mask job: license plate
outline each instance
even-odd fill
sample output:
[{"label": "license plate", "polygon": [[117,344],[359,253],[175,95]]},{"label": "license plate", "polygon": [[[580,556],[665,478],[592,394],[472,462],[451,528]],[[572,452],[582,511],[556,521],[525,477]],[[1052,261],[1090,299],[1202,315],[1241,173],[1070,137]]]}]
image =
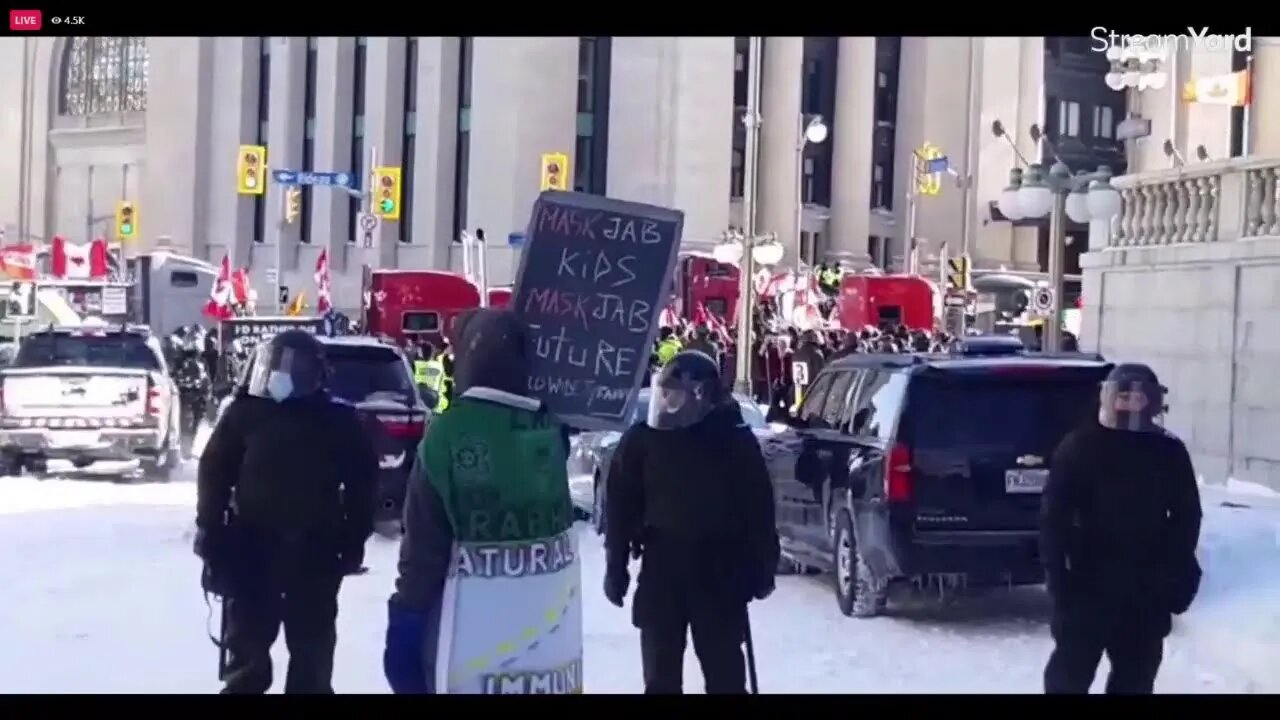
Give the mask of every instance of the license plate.
[{"label": "license plate", "polygon": [[1042,492],[1048,478],[1048,470],[1042,469],[1034,470],[1006,470],[1005,477],[1006,494],[1037,494]]},{"label": "license plate", "polygon": [[58,431],[50,435],[50,445],[57,447],[69,448],[93,446],[99,441],[99,431]]}]

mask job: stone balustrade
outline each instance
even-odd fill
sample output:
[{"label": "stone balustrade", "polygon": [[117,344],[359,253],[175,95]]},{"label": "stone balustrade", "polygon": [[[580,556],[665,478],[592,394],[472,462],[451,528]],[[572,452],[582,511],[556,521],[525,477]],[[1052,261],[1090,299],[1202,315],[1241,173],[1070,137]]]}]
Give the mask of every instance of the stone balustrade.
[{"label": "stone balustrade", "polygon": [[1112,181],[1124,201],[1122,213],[1112,221],[1110,233],[1104,248],[1123,248],[1225,242],[1248,238],[1280,236],[1280,158],[1250,157],[1202,163],[1118,177]]}]

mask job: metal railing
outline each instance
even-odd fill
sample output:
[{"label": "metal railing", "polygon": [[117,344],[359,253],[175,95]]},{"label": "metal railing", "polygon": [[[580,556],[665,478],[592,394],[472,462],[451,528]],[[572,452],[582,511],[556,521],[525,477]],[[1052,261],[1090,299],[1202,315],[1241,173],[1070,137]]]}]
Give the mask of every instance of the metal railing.
[{"label": "metal railing", "polygon": [[1107,247],[1118,248],[1221,242],[1260,237],[1280,236],[1280,158],[1246,157],[1197,164],[1118,177],[1111,182],[1121,193],[1124,208],[1113,222]]}]

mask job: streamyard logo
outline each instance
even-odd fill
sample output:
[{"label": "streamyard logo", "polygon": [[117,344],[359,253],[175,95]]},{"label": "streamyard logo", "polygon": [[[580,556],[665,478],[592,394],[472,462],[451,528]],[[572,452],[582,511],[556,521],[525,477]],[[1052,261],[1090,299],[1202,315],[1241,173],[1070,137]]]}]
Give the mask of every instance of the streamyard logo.
[{"label": "streamyard logo", "polygon": [[42,29],[43,19],[41,10],[24,10],[14,9],[9,11],[9,27],[11,31],[38,31]]},{"label": "streamyard logo", "polygon": [[1195,49],[1218,52],[1233,50],[1252,53],[1253,38],[1251,25],[1240,34],[1210,33],[1208,26],[1197,28],[1188,26],[1185,33],[1171,34],[1125,34],[1100,26],[1091,29],[1091,50],[1098,53],[1106,53],[1109,59],[1116,59],[1128,52],[1151,55],[1161,58],[1169,57],[1171,51]]}]

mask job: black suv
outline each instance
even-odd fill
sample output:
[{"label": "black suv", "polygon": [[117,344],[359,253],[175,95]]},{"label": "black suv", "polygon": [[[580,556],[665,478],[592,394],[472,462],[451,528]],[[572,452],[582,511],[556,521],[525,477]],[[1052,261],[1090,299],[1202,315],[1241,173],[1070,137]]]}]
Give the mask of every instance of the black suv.
[{"label": "black suv", "polygon": [[784,557],[799,565],[835,573],[837,600],[845,615],[870,616],[885,608],[889,583],[901,580],[985,586],[1042,583],[1043,573],[1038,552],[1038,512],[1052,452],[1068,431],[1097,412],[1097,388],[1111,367],[1099,357],[1078,354],[1046,355],[1003,349],[994,356],[966,355],[963,349],[952,355],[855,355],[829,364],[816,378],[789,430],[766,448],[778,503],[778,522]]}]

